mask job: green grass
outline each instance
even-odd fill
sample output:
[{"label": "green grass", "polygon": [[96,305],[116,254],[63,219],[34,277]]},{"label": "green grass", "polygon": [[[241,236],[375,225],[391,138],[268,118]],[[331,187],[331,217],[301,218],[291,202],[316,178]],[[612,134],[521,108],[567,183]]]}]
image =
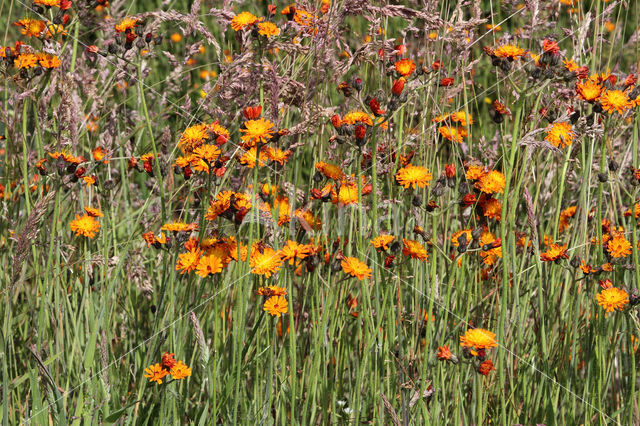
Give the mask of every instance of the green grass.
[{"label": "green grass", "polygon": [[[372,10],[341,16],[349,3],[337,1],[320,20],[318,37],[300,31],[278,12],[272,20],[282,29],[276,43],[222,26],[230,12],[208,12],[219,3],[203,3],[197,17],[222,47],[222,62],[210,42],[198,53],[201,31],[172,43],[169,36],[184,29],[192,5],[178,0],[164,7],[145,0],[108,13],[118,20],[133,13],[174,10],[184,15],[148,16],[143,30],[165,38],[143,58],[135,44],[129,53],[108,53],[115,21],[103,23],[105,13],[71,7],[65,36],[53,47],[63,61],[59,69],[23,75],[3,59],[2,127],[0,245],[1,306],[0,358],[2,362],[0,417],[3,423],[234,424],[489,424],[638,424],[638,311],[632,304],[607,316],[595,300],[605,278],[632,296],[640,281],[640,230],[637,219],[624,213],[640,201],[640,185],[633,184],[628,167],[640,168],[638,106],[622,114],[597,113],[595,129],[585,123],[595,106],[575,97],[575,80],[532,78],[520,59],[505,73],[481,49],[497,45],[506,34],[514,35],[513,44],[541,54],[541,40],[553,32],[563,55],[595,73],[616,73],[618,86],[630,72],[638,75],[638,5],[584,1],[571,13],[568,6],[540,4],[533,32],[534,11],[484,0],[474,25],[457,25],[475,17],[473,8],[447,1],[424,11],[429,21]],[[262,104],[262,116],[292,132],[267,145],[293,151],[288,161],[250,169],[232,157],[220,177],[197,172],[188,180],[173,170],[185,128],[217,120],[231,132],[222,154],[241,153],[242,107]],[[175,269],[188,237],[234,237],[255,254],[258,242],[278,250],[289,240],[324,246],[299,275],[287,262],[270,278],[253,273],[248,261],[231,261],[221,273],[204,278]],[[467,193],[481,194],[463,174],[469,164],[484,165],[505,175],[499,221],[460,203]],[[312,199],[311,192],[333,181],[313,179],[319,160],[342,166],[345,175],[365,176],[365,182],[354,181],[359,203],[344,206]],[[391,127],[371,126],[364,147],[332,127],[330,116],[367,108],[367,95],[378,97]],[[273,199],[253,190],[266,183],[280,187],[292,210],[308,207],[322,224],[313,229],[295,217],[280,226],[254,206]],[[23,36],[12,23],[26,16],[42,18],[29,2],[0,1],[5,47],[20,39],[40,52],[43,41]],[[495,332],[498,346],[485,351],[496,368],[486,376],[477,373],[479,358],[466,356],[459,339],[471,327]],[[210,202],[222,191],[246,192],[253,206],[240,223],[224,218],[204,220]],[[544,139],[549,122],[539,111],[544,107],[566,122],[568,107],[580,112],[572,145],[555,151]],[[388,62],[390,49],[404,41],[408,57],[429,72],[413,74],[399,100],[390,94],[397,76]],[[460,252],[451,240],[454,232],[482,227],[501,241],[501,254],[486,266],[482,242]],[[144,369],[159,362],[166,351],[192,368],[191,377],[154,384],[144,378]],[[474,118],[462,145],[439,137],[433,118],[460,110]],[[428,167],[434,178],[426,188],[404,189],[394,178],[408,152],[415,151],[411,164]],[[257,288],[269,285],[287,288],[289,308],[280,321],[265,312]],[[192,234],[165,232],[172,242],[159,248],[148,247],[141,235],[177,220],[200,225]],[[69,225],[88,205],[104,212],[95,238],[75,236]],[[63,150],[86,159],[81,165],[96,183],[77,182],[47,154]],[[633,250],[627,257],[612,260],[600,241],[614,227],[621,227]],[[341,255],[358,258],[372,269],[372,277],[361,281],[342,272]],[[426,263],[402,255],[402,239],[419,240],[429,253]],[[546,239],[567,247],[569,259],[545,263],[539,256],[548,249]],[[369,242],[382,231],[396,236],[398,251],[377,252]],[[569,261],[575,256],[596,268],[610,261],[614,269],[586,275]],[[128,159],[150,153],[156,158],[149,173],[131,168]],[[500,100],[512,113],[497,125],[490,116],[492,100]],[[361,76],[364,88],[346,98],[336,87]],[[267,16],[267,3],[246,3],[232,9]],[[437,349],[448,344],[458,363],[437,360]],[[577,206],[566,230],[559,227],[562,210]],[[99,145],[108,151],[108,162],[93,161],[91,151]],[[448,163],[456,165],[456,178],[437,183]],[[101,53],[93,62],[85,51],[88,45],[97,45]],[[48,157],[46,175],[39,175],[35,162]],[[98,131],[89,130],[84,116],[94,116]],[[218,73],[208,82],[200,77],[202,69]],[[452,88],[438,86],[443,77],[454,77]],[[439,73],[428,70],[437,59],[445,64]],[[377,51],[386,39],[386,59],[379,60]],[[501,31],[487,32],[485,23],[500,24]],[[384,267],[388,255],[396,256],[392,267]],[[55,17],[56,8],[41,13],[48,19]],[[272,217],[281,213],[272,202]],[[361,15],[380,18],[375,24]]]}]

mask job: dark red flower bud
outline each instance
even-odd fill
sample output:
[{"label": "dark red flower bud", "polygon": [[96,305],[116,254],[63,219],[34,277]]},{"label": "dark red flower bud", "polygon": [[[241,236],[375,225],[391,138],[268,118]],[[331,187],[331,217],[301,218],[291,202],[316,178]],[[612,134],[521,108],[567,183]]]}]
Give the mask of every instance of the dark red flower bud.
[{"label": "dark red flower bud", "polygon": [[341,119],[339,115],[335,114],[331,117],[331,122],[334,128],[337,129],[341,126]]},{"label": "dark red flower bud", "polygon": [[456,169],[455,164],[446,164],[445,167],[445,174],[447,178],[451,178],[455,177],[456,171]]},{"label": "dark red flower bud", "polygon": [[399,96],[402,92],[404,88],[406,80],[405,78],[400,78],[393,83],[392,89],[392,93],[397,96]]},{"label": "dark red flower bud", "polygon": [[254,120],[259,118],[261,114],[262,108],[262,106],[258,106],[252,107],[250,106],[243,109],[243,114],[246,120]]},{"label": "dark red flower bud", "polygon": [[446,77],[448,78],[444,78],[441,80],[439,85],[442,87],[448,87],[454,84],[454,79],[450,77]]},{"label": "dark red flower bud", "polygon": [[366,128],[364,125],[360,124],[361,125],[356,126],[355,131],[355,136],[357,140],[362,140],[365,138],[366,132]]}]

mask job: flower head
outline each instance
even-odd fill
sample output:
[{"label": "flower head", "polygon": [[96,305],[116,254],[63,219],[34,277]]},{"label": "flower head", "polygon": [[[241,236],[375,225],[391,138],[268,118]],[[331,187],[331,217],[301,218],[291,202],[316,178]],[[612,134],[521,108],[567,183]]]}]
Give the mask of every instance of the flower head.
[{"label": "flower head", "polygon": [[271,248],[266,247],[262,253],[258,250],[252,250],[250,261],[251,273],[259,275],[263,275],[268,278],[274,273],[278,272],[283,262],[280,253]]},{"label": "flower head", "polygon": [[250,13],[245,11],[235,16],[231,21],[231,26],[234,31],[239,31],[249,27],[253,25],[262,20],[262,18],[259,18],[254,15]]},{"label": "flower head", "polygon": [[546,251],[540,254],[540,259],[543,261],[557,261],[561,259],[568,259],[567,250],[567,244],[561,246],[557,244],[551,244]]},{"label": "flower head", "polygon": [[423,261],[427,260],[428,256],[426,249],[417,241],[409,240],[403,238],[403,249],[402,251],[403,255],[408,256],[414,259],[422,260]]},{"label": "flower head", "polygon": [[155,382],[162,385],[162,380],[169,372],[163,369],[159,363],[155,363],[157,364],[152,365],[145,369],[145,373],[144,377],[148,378],[150,382]]},{"label": "flower head", "polygon": [[407,77],[413,73],[416,69],[416,65],[413,60],[409,59],[401,59],[403,60],[396,61],[394,65],[397,72],[403,77]]},{"label": "flower head", "polygon": [[604,110],[610,114],[616,111],[622,115],[626,110],[631,108],[633,104],[629,99],[627,94],[620,90],[605,90],[600,98],[600,102]]},{"label": "flower head", "polygon": [[171,377],[175,380],[179,380],[191,376],[191,369],[181,361],[178,360],[170,370]]},{"label": "flower head", "polygon": [[502,193],[505,186],[505,178],[504,174],[500,172],[495,170],[491,170],[480,178],[477,185],[481,191],[488,194],[493,193]]},{"label": "flower head", "polygon": [[371,243],[376,249],[381,250],[388,250],[389,246],[393,241],[395,238],[395,236],[386,234],[380,234],[373,239],[372,238]]},{"label": "flower head", "polygon": [[485,329],[475,328],[477,329],[468,329],[464,336],[460,336],[460,344],[464,347],[475,348],[476,350],[493,348],[498,346],[497,342],[495,338],[496,334],[489,331]]},{"label": "flower head", "polygon": [[284,297],[280,296],[273,296],[268,299],[264,302],[263,310],[271,315],[279,318],[282,314],[286,314],[288,311],[288,301]]},{"label": "flower head", "polygon": [[196,269],[199,263],[202,253],[202,249],[196,248],[183,253],[179,254],[177,263],[176,264],[176,270],[180,270],[180,274],[188,273]]},{"label": "flower head", "polygon": [[189,154],[193,152],[195,148],[196,148],[203,144],[205,140],[209,138],[209,127],[205,124],[199,124],[187,128],[183,133],[180,140],[178,144],[179,148],[186,154]]},{"label": "flower head", "polygon": [[512,60],[525,55],[527,51],[517,46],[509,44],[505,44],[500,46],[493,51],[494,55],[500,58],[508,58]]},{"label": "flower head", "polygon": [[82,236],[92,238],[94,238],[96,233],[100,230],[100,225],[95,218],[87,214],[81,216],[76,214],[76,219],[71,222],[70,225],[71,230],[74,231],[76,236]]},{"label": "flower head", "polygon": [[13,25],[21,27],[20,33],[28,37],[39,37],[45,28],[45,22],[41,20],[26,18],[13,22]]},{"label": "flower head", "polygon": [[545,140],[552,144],[554,147],[564,148],[572,144],[574,133],[572,129],[572,125],[567,122],[557,122],[552,124],[547,127],[547,134]]},{"label": "flower head", "polygon": [[196,269],[197,269],[196,273],[203,278],[217,273],[221,272],[224,266],[222,260],[215,254],[208,254],[200,258]]},{"label": "flower head", "polygon": [[280,34],[280,29],[274,24],[270,22],[261,22],[257,24],[259,34],[269,38],[276,36]]},{"label": "flower head", "polygon": [[115,29],[118,33],[122,32],[126,32],[128,30],[132,30],[140,24],[140,21],[136,19],[128,17],[123,18],[118,24],[115,25]]},{"label": "flower head", "polygon": [[346,257],[340,262],[344,272],[349,275],[353,276],[361,280],[365,278],[370,278],[372,271],[367,265],[356,258],[352,257]]},{"label": "flower head", "polygon": [[576,91],[580,98],[584,100],[589,102],[593,102],[597,100],[601,95],[603,90],[603,86],[597,82],[589,79],[583,81],[576,84]]},{"label": "flower head", "polygon": [[485,376],[489,375],[490,372],[495,369],[494,365],[492,361],[493,360],[484,360],[478,367],[478,373]]},{"label": "flower head", "polygon": [[245,134],[240,137],[246,143],[248,147],[255,146],[256,143],[267,143],[268,139],[272,138],[274,124],[268,120],[262,118],[255,120],[249,120],[245,122],[245,128],[241,128],[240,131]]},{"label": "flower head", "polygon": [[395,175],[397,182],[405,188],[411,187],[414,189],[418,188],[423,188],[428,185],[433,176],[432,175],[427,168],[419,166],[414,166],[410,164],[399,170]]},{"label": "flower head", "polygon": [[330,179],[337,180],[342,180],[345,176],[344,172],[342,171],[340,167],[329,163],[321,162],[317,162],[314,167],[319,171],[325,176]]},{"label": "flower head", "polygon": [[280,251],[280,254],[284,262],[285,261],[289,261],[290,266],[294,264],[296,259],[300,259],[301,260],[309,256],[312,252],[312,246],[308,244],[300,244],[296,241],[288,240],[285,245]]},{"label": "flower head", "polygon": [[452,142],[463,143],[463,138],[468,136],[467,130],[462,126],[454,126],[444,125],[440,126],[438,130],[440,135],[444,138]]},{"label": "flower head", "polygon": [[631,243],[627,240],[621,232],[616,232],[612,237],[607,243],[607,250],[610,255],[615,258],[625,257],[632,253],[632,247]]},{"label": "flower head", "polygon": [[616,310],[622,310],[629,302],[628,294],[625,290],[616,288],[615,287],[611,287],[601,291],[596,297],[598,303],[607,313]]}]

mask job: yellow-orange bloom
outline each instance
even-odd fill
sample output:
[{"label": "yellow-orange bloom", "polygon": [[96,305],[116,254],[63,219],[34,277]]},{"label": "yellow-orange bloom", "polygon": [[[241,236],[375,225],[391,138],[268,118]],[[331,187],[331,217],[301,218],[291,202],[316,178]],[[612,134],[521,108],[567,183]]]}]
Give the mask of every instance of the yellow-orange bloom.
[{"label": "yellow-orange bloom", "polygon": [[626,93],[620,90],[605,90],[604,94],[600,98],[600,102],[604,110],[610,114],[616,111],[622,115],[626,110],[631,108],[633,104],[629,99]]},{"label": "yellow-orange bloom", "polygon": [[163,368],[159,363],[150,366],[145,369],[145,373],[144,377],[148,378],[150,382],[155,382],[162,385],[162,380],[169,372]]},{"label": "yellow-orange bloom", "polygon": [[395,175],[397,182],[405,188],[413,187],[413,189],[422,188],[429,185],[432,179],[432,175],[427,168],[419,166],[414,166],[410,164],[399,170]]},{"label": "yellow-orange bloom", "polygon": [[352,257],[346,257],[340,262],[344,272],[349,275],[353,276],[361,280],[371,277],[372,271],[367,265],[356,258]]},{"label": "yellow-orange bloom", "polygon": [[615,287],[611,287],[601,291],[596,297],[598,303],[607,313],[612,312],[615,310],[619,310],[620,311],[629,303],[628,294],[625,290],[616,288]]},{"label": "yellow-orange bloom", "polygon": [[460,336],[460,342],[461,346],[466,347],[478,349],[487,349],[499,346],[495,338],[496,334],[489,331],[485,329],[478,328],[476,329],[468,329],[464,336]]},{"label": "yellow-orange bloom", "polygon": [[254,15],[250,13],[245,11],[235,16],[231,21],[231,26],[234,31],[239,31],[249,27],[262,20]]},{"label": "yellow-orange bloom", "polygon": [[92,239],[99,230],[101,225],[97,222],[95,218],[87,214],[81,216],[76,214],[76,219],[71,222],[70,225],[71,230],[74,231],[76,236],[81,236],[88,237]]},{"label": "yellow-orange bloom", "polygon": [[271,248],[267,247],[262,253],[256,249],[252,250],[250,261],[251,273],[259,275],[263,275],[268,278],[274,273],[278,272],[283,262],[280,253]]},{"label": "yellow-orange bloom", "polygon": [[263,310],[271,315],[279,318],[282,314],[286,314],[288,311],[288,301],[284,297],[280,296],[273,296],[266,300],[263,307]]},{"label": "yellow-orange bloom", "polygon": [[547,127],[547,134],[545,140],[556,147],[564,148],[572,144],[574,133],[572,129],[572,125],[567,122],[558,122],[552,124]]}]

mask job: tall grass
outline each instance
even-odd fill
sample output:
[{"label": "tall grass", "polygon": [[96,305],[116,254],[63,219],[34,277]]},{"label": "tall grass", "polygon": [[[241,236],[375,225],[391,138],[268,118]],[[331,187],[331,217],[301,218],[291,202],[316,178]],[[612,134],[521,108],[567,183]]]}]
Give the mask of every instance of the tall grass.
[{"label": "tall grass", "polygon": [[[2,291],[0,347],[2,370],[0,417],[3,423],[236,424],[390,424],[638,424],[638,284],[640,280],[640,234],[633,206],[640,202],[639,141],[638,105],[610,114],[576,96],[577,77],[559,63],[546,67],[526,56],[513,61],[493,59],[482,50],[509,43],[541,55],[543,39],[557,41],[560,56],[588,68],[588,75],[612,72],[618,79],[601,81],[604,88],[631,93],[635,84],[623,86],[628,73],[639,74],[638,4],[613,1],[533,2],[525,4],[436,2],[430,5],[334,1],[324,13],[321,4],[297,4],[318,17],[309,25],[287,20],[281,3],[270,19],[266,3],[113,2],[106,10],[76,2],[65,12],[15,0],[0,2],[5,29],[2,45],[55,53],[62,62],[55,70],[17,69],[12,60],[2,59],[3,85],[0,244]],[[220,149],[229,159],[217,175],[196,170],[189,180],[175,163],[182,154],[180,140],[187,127],[217,121],[231,133]],[[292,151],[288,160],[250,168],[242,163],[245,106],[258,106],[281,133],[266,145]],[[204,277],[177,268],[190,236],[201,247],[207,238],[233,237],[239,243],[225,253],[232,259],[221,272]],[[289,240],[312,245],[314,254],[267,277],[256,273],[249,261],[267,247],[280,250]],[[492,196],[501,203],[493,216],[486,215],[480,182],[464,175],[472,164],[502,173],[505,185]],[[154,383],[144,377],[146,368],[160,362],[166,351],[192,368],[190,377]],[[26,17],[57,22],[66,13],[65,33],[46,41],[21,34],[14,22]],[[211,222],[206,211],[221,191],[245,192],[252,207],[241,217],[232,209]],[[232,18],[245,10],[276,23],[281,33],[273,39],[229,27]],[[288,310],[278,319],[265,311],[257,289],[271,285],[287,289]],[[100,228],[93,238],[76,236],[69,226],[86,206],[101,209]],[[332,125],[332,116],[360,109],[374,117],[361,144],[352,127]],[[403,188],[395,176],[407,163],[427,167],[434,177],[424,188]],[[438,117],[461,111],[474,123],[454,128],[468,132],[460,144],[442,137]],[[629,295],[623,308],[607,314],[596,300],[608,280]],[[477,327],[495,333],[496,348],[463,348],[460,337]],[[148,245],[141,235],[177,221],[199,225],[189,232],[163,231],[170,243]],[[357,203],[324,202],[312,195],[330,183],[338,197],[341,186],[352,184]],[[556,147],[544,140],[553,122],[568,122],[575,134],[570,145]],[[399,77],[393,63],[404,57],[418,64],[400,96],[390,90]],[[126,15],[140,18],[131,49],[113,27]],[[371,277],[360,280],[346,273],[341,260],[354,256],[371,269]],[[612,258],[606,240],[619,232],[632,244],[629,255]],[[59,151],[84,157],[79,165],[96,183],[89,186],[68,162],[49,155]],[[417,241],[429,252],[426,262],[403,255],[404,239]],[[320,161],[334,164],[354,180],[327,178],[315,169]],[[382,233],[394,234],[397,244],[377,251],[369,241]],[[567,245],[567,258],[545,261],[552,244]],[[380,124],[371,112],[370,97],[377,97],[385,111]],[[264,183],[279,188],[287,207],[263,190]],[[466,242],[451,237],[464,229],[475,234]],[[454,354],[448,361],[437,358],[444,345]],[[494,370],[480,374],[483,360],[492,360]],[[92,150],[102,146],[107,161],[97,160]],[[278,224],[279,214],[288,207],[291,220]],[[495,100],[510,110],[497,118]],[[312,211],[312,219],[294,214],[298,208]],[[349,97],[337,86],[343,81],[351,87]],[[455,176],[446,177],[445,166],[455,165]],[[594,268],[591,274],[580,268],[581,260]],[[41,173],[36,166],[41,158],[48,159]],[[145,170],[143,154],[154,155]]]}]

